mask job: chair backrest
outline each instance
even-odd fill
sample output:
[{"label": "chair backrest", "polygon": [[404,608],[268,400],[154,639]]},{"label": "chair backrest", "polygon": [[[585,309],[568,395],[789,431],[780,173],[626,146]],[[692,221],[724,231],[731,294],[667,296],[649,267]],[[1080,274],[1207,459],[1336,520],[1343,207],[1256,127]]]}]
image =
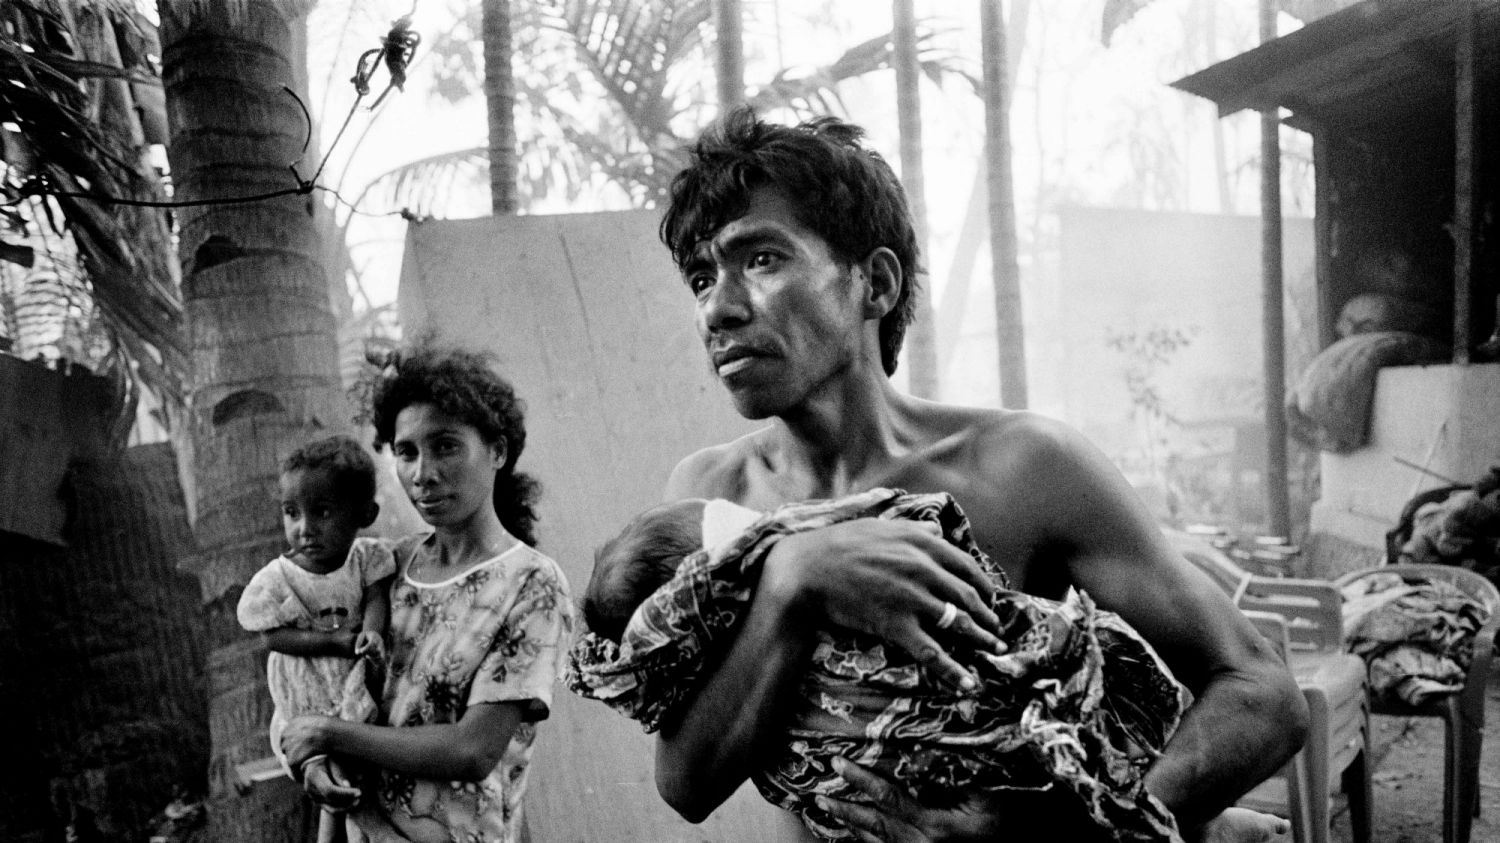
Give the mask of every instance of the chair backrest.
[{"label": "chair backrest", "polygon": [[1199,537],[1180,531],[1167,529],[1164,533],[1177,551],[1196,567],[1207,575],[1233,599],[1237,599],[1252,576],[1227,555]]},{"label": "chair backrest", "polygon": [[1286,620],[1280,615],[1269,612],[1250,610],[1243,613],[1256,629],[1272,646],[1277,655],[1284,663],[1287,659],[1289,646],[1287,626]]},{"label": "chair backrest", "polygon": [[1336,585],[1330,581],[1256,576],[1245,570],[1226,554],[1195,536],[1167,529],[1166,535],[1179,552],[1220,586],[1243,611],[1272,613],[1283,618],[1289,649],[1293,652],[1329,652],[1342,650],[1342,597]]},{"label": "chair backrest", "polygon": [[1500,611],[1500,589],[1484,576],[1465,568],[1447,565],[1411,563],[1402,563],[1378,566],[1359,570],[1340,577],[1335,583],[1341,588],[1361,578],[1382,574],[1396,574],[1408,579],[1420,578],[1445,581],[1452,584],[1465,594],[1485,605],[1492,615]]},{"label": "chair backrest", "polygon": [[1274,613],[1285,619],[1291,652],[1336,652],[1342,650],[1342,596],[1337,586],[1329,581],[1255,576],[1249,579],[1237,603],[1242,610]]}]

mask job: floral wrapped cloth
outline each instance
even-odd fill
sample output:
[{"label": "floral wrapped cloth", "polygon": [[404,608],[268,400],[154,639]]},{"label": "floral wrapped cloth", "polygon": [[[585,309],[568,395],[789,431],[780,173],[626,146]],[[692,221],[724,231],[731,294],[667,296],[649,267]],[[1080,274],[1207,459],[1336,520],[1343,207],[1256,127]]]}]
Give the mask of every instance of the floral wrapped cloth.
[{"label": "floral wrapped cloth", "polygon": [[814,803],[817,796],[863,801],[830,766],[839,755],[891,776],[927,807],[954,807],[978,791],[1063,789],[1077,796],[1079,810],[1117,841],[1179,841],[1173,815],[1142,787],[1142,773],[1162,750],[1186,707],[1189,697],[1151,647],[1116,615],[1096,608],[1086,594],[1074,591],[1060,603],[1009,591],[1005,574],[974,544],[966,517],[947,494],[915,495],[878,489],[838,500],[788,504],[760,518],[730,542],[689,556],[672,579],[644,602],[629,621],[619,644],[586,631],[571,650],[565,682],[576,694],[603,701],[653,731],[676,717],[718,661],[754,595],[761,565],[780,537],[860,517],[936,522],[946,540],[969,553],[1002,588],[991,605],[1002,620],[1005,655],[961,651],[954,655],[981,680],[977,693],[959,694],[940,684],[905,651],[872,636],[841,628],[821,630],[781,745],[753,779],[765,799],[796,814],[822,840],[850,839],[854,834]]}]

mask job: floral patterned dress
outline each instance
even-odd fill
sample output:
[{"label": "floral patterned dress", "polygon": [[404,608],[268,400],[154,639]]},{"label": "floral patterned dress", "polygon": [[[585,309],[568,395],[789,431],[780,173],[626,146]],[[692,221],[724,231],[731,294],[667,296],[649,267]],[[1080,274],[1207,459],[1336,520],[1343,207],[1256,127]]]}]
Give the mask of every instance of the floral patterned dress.
[{"label": "floral patterned dress", "polygon": [[442,583],[415,582],[410,572],[437,551],[433,538],[420,536],[399,543],[396,552],[399,573],[391,589],[391,661],[381,710],[385,724],[399,727],[457,723],[471,705],[500,702],[522,703],[526,710],[499,764],[482,781],[470,782],[428,780],[390,770],[382,771],[377,800],[368,800],[354,813],[357,821],[377,811],[368,826],[376,840],[386,820],[410,840],[451,840],[460,843],[514,843],[520,838],[521,810],[537,723],[549,715],[553,685],[572,634],[573,612],[566,579],[554,561],[522,543]]}]

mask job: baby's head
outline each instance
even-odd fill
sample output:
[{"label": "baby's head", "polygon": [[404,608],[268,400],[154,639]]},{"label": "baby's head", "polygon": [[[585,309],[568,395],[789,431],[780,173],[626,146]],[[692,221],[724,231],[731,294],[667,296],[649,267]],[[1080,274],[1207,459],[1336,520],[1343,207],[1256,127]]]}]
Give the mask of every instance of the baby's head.
[{"label": "baby's head", "polygon": [[702,548],[702,523],[706,500],[686,499],[658,505],[636,516],[618,535],[608,541],[596,551],[594,569],[584,595],[583,612],[588,628],[595,634],[618,642],[628,621],[638,606],[654,591],[669,580],[686,557]]},{"label": "baby's head", "polygon": [[291,453],[281,464],[280,490],[283,531],[290,549],[289,556],[303,566],[325,571],[336,569],[342,565],[359,530],[372,524],[380,508],[375,500],[376,476],[373,461],[358,441],[348,435],[336,435],[308,443]]}]

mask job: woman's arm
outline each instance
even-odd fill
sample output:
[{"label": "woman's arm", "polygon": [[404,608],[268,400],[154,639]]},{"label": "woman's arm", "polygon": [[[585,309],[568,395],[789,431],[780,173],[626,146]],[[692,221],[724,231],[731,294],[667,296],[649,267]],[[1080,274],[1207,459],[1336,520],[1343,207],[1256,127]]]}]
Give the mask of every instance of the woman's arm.
[{"label": "woman's arm", "polygon": [[383,768],[432,780],[478,781],[488,775],[498,764],[527,707],[525,701],[472,704],[457,723],[402,727],[380,726],[318,716],[304,716],[293,719],[283,732],[282,747],[293,770],[305,760],[321,753],[355,759]]},{"label": "woman's arm", "polygon": [[286,627],[281,627],[263,632],[262,637],[268,648],[275,652],[291,655],[309,657],[341,657],[348,658],[353,656],[356,633],[344,630],[329,632],[323,632]]}]

